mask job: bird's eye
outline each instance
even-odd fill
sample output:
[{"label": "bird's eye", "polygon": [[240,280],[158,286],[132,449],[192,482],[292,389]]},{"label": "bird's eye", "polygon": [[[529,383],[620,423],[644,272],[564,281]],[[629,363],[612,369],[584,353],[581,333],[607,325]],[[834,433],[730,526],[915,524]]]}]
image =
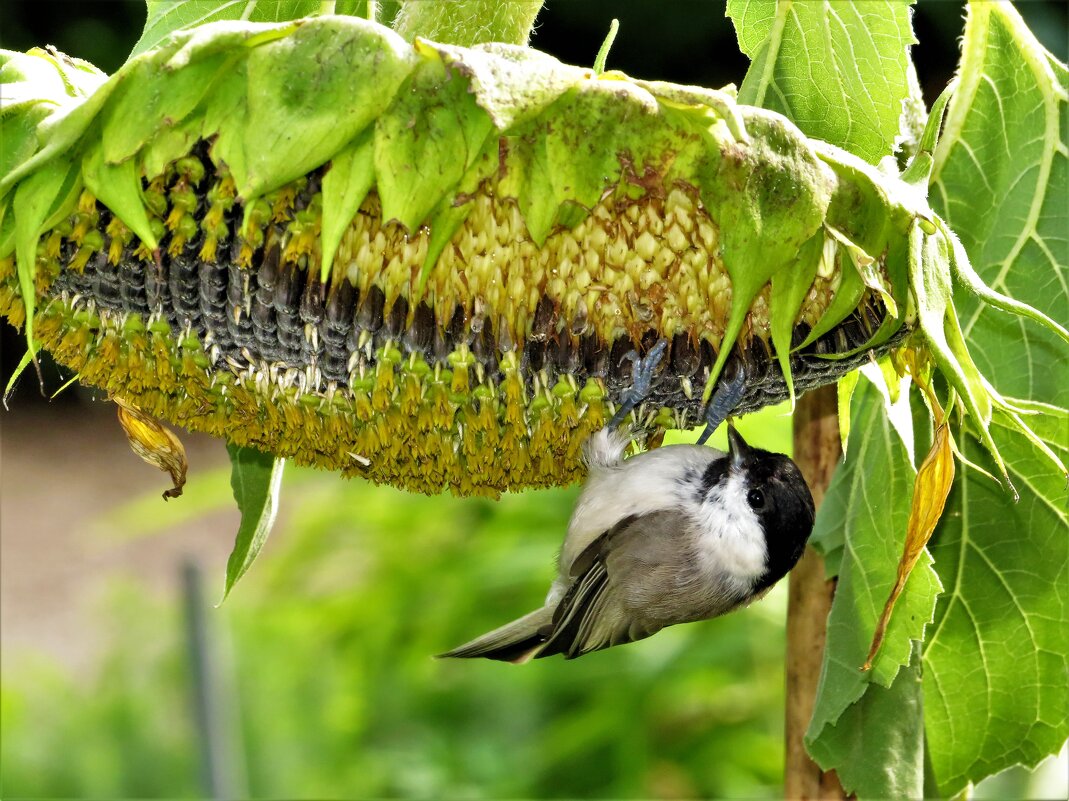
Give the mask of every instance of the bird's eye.
[{"label": "bird's eye", "polygon": [[755,510],[761,509],[765,503],[765,498],[763,492],[759,489],[751,489],[747,495],[747,501],[751,508]]}]

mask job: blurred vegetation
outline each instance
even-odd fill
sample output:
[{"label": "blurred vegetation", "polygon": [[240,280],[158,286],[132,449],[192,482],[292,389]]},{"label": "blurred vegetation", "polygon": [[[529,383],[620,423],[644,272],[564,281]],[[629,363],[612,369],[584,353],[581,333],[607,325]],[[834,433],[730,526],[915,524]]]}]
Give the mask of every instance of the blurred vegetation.
[{"label": "blurred vegetation", "polygon": [[[545,797],[763,797],[777,793],[782,761],[782,705],[783,593],[730,618],[664,631],[652,640],[570,661],[547,658],[522,667],[483,661],[437,661],[430,656],[540,604],[553,573],[553,558],[576,493],[572,489],[510,495],[497,502],[413,496],[325,476],[303,474],[283,494],[288,523],[275,532],[274,546],[223,608],[207,612],[218,642],[217,661],[234,693],[224,712],[235,715],[244,763],[230,768],[246,775],[250,797],[335,798],[341,797],[460,798]],[[4,670],[2,755],[4,797],[167,797],[200,795],[197,747],[180,607],[153,597],[145,587],[118,587],[103,609],[114,632],[98,671],[90,677],[72,677],[36,661]]]}]

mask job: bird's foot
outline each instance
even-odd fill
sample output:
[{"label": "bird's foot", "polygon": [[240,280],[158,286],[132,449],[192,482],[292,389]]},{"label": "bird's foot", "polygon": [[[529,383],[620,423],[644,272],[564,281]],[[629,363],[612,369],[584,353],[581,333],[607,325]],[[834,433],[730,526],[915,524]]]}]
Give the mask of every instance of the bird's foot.
[{"label": "bird's foot", "polygon": [[632,384],[622,395],[620,405],[607,425],[611,429],[617,428],[638,405],[644,401],[649,392],[655,371],[663,358],[668,345],[667,340],[661,338],[647,353],[644,357],[639,357],[638,351],[631,351],[625,355],[623,359],[632,361]]},{"label": "bird's foot", "polygon": [[706,407],[704,415],[706,426],[704,430],[697,441],[697,445],[704,445],[715,430],[734,410],[745,395],[746,385],[746,376],[744,366],[739,362],[734,376],[729,380],[723,374],[718,380],[717,388]]}]

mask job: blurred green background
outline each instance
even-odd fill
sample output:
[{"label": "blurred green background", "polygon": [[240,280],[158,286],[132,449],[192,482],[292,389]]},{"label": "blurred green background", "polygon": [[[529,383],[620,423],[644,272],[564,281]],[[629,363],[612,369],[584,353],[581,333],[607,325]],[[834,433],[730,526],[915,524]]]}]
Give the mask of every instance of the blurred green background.
[{"label": "blurred green background", "polygon": [[[763,797],[776,794],[781,772],[784,592],[729,618],[665,631],[649,641],[567,662],[557,657],[520,667],[485,661],[438,661],[431,656],[539,605],[553,575],[553,560],[576,494],[574,489],[509,494],[498,501],[415,496],[299,469],[290,473],[283,494],[285,520],[273,534],[271,551],[247,576],[223,608],[212,608],[223,578],[218,563],[202,574],[208,590],[181,584],[178,598],[163,596],[135,580],[111,585],[96,606],[110,624],[93,669],[75,676],[42,657],[6,659],[2,694],[4,797],[187,797],[214,790],[222,797],[342,798]],[[165,536],[169,525],[156,492],[104,513],[86,535],[119,546],[132,538]],[[186,525],[228,500],[225,466],[196,475],[182,500]],[[197,719],[196,640],[203,640],[213,707],[209,722]],[[785,446],[789,420],[772,412],[767,425],[748,424],[750,439]],[[204,780],[202,750],[210,742],[219,768],[214,782]]]},{"label": "blurred green background", "polygon": [[[193,475],[184,497],[167,505],[158,499],[164,480],[129,453],[110,408],[82,390],[45,405],[26,381],[10,412],[1,414],[0,591],[0,797],[9,798],[257,797],[262,798],[769,798],[781,794],[785,592],[782,586],[756,606],[723,619],[666,630],[650,640],[567,662],[556,657],[519,667],[480,661],[437,661],[431,656],[535,607],[545,594],[576,489],[506,495],[499,501],[414,496],[310,471],[288,471],[279,524],[264,555],[222,608],[216,608],[227,551],[236,526],[221,443],[186,435]],[[550,2],[532,44],[573,63],[590,63],[614,15],[622,25],[608,65],[638,76],[709,85],[740,81],[746,65],[719,3]],[[111,71],[119,66],[140,31],[144,6],[139,2],[8,2],[0,10],[0,46],[17,49],[49,43]],[[961,4],[922,2],[916,16],[919,69],[929,100],[944,86],[955,65]],[[1045,43],[1065,59],[1066,7],[1062,2],[1026,3],[1022,9]],[[777,409],[746,419],[743,431],[754,443],[779,450],[789,447],[789,418]],[[976,797],[1009,798],[1043,795],[1046,779],[1015,770],[981,786]],[[3,379],[22,353],[4,323]]]},{"label": "blurred green background", "polygon": [[[667,629],[649,640],[567,661],[558,657],[516,666],[482,660],[436,660],[432,656],[539,605],[552,578],[554,558],[576,494],[575,488],[504,495],[499,501],[416,496],[308,470],[290,470],[284,485],[281,517],[265,553],[219,609],[226,550],[235,527],[224,452],[192,436],[200,465],[181,500],[164,505],[157,494],[165,479],[130,455],[107,404],[93,402],[77,422],[102,447],[88,477],[81,462],[65,472],[51,493],[60,499],[71,474],[99,489],[113,483],[152,487],[73,526],[75,536],[91,543],[89,564],[82,560],[80,625],[60,647],[33,648],[37,630],[3,653],[0,692],[0,798],[398,798],[427,799],[576,798],[775,798],[782,795],[785,583],[751,608],[720,619]],[[1039,773],[1012,770],[981,786],[975,799],[1055,798],[1065,757]],[[777,408],[745,419],[742,432],[754,444],[786,450],[790,420]],[[4,570],[43,570],[7,544],[20,511],[5,493]],[[31,587],[30,604],[43,592],[64,595],[80,582],[72,576],[64,586]],[[13,437],[5,431],[4,471],[28,461],[8,449]],[[58,563],[80,558],[80,547],[47,556]],[[63,625],[66,609],[41,620],[41,626]],[[166,548],[167,560],[154,564],[150,552]],[[189,539],[193,531],[212,536],[214,543]],[[48,429],[41,417],[14,417]]]}]

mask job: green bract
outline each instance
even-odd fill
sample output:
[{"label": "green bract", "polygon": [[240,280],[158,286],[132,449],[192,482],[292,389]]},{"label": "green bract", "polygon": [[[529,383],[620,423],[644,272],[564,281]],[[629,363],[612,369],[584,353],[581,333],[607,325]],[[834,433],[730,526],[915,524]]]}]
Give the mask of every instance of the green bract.
[{"label": "green bract", "polygon": [[402,39],[383,26],[352,18],[327,16],[275,24],[220,22],[177,33],[133,59],[107,81],[60,55],[3,53],[5,151],[0,196],[0,311],[24,326],[32,353],[40,343],[94,384],[158,416],[281,456],[422,490],[487,491],[570,481],[580,470],[578,445],[605,417],[628,379],[619,357],[666,337],[672,345],[660,382],[640,416],[659,427],[693,426],[729,358],[742,360],[754,380],[742,408],[753,409],[839,377],[868,356],[905,341],[927,348],[1004,474],[989,428],[993,415],[1039,442],[978,371],[965,346],[951,296],[955,284],[1069,338],[1049,317],[987,289],[925,197],[938,114],[914,165],[901,179],[827,143],[808,139],[779,114],[736,103],[732,92],[651,82],[573,67],[529,49],[499,44],[465,48]]}]

